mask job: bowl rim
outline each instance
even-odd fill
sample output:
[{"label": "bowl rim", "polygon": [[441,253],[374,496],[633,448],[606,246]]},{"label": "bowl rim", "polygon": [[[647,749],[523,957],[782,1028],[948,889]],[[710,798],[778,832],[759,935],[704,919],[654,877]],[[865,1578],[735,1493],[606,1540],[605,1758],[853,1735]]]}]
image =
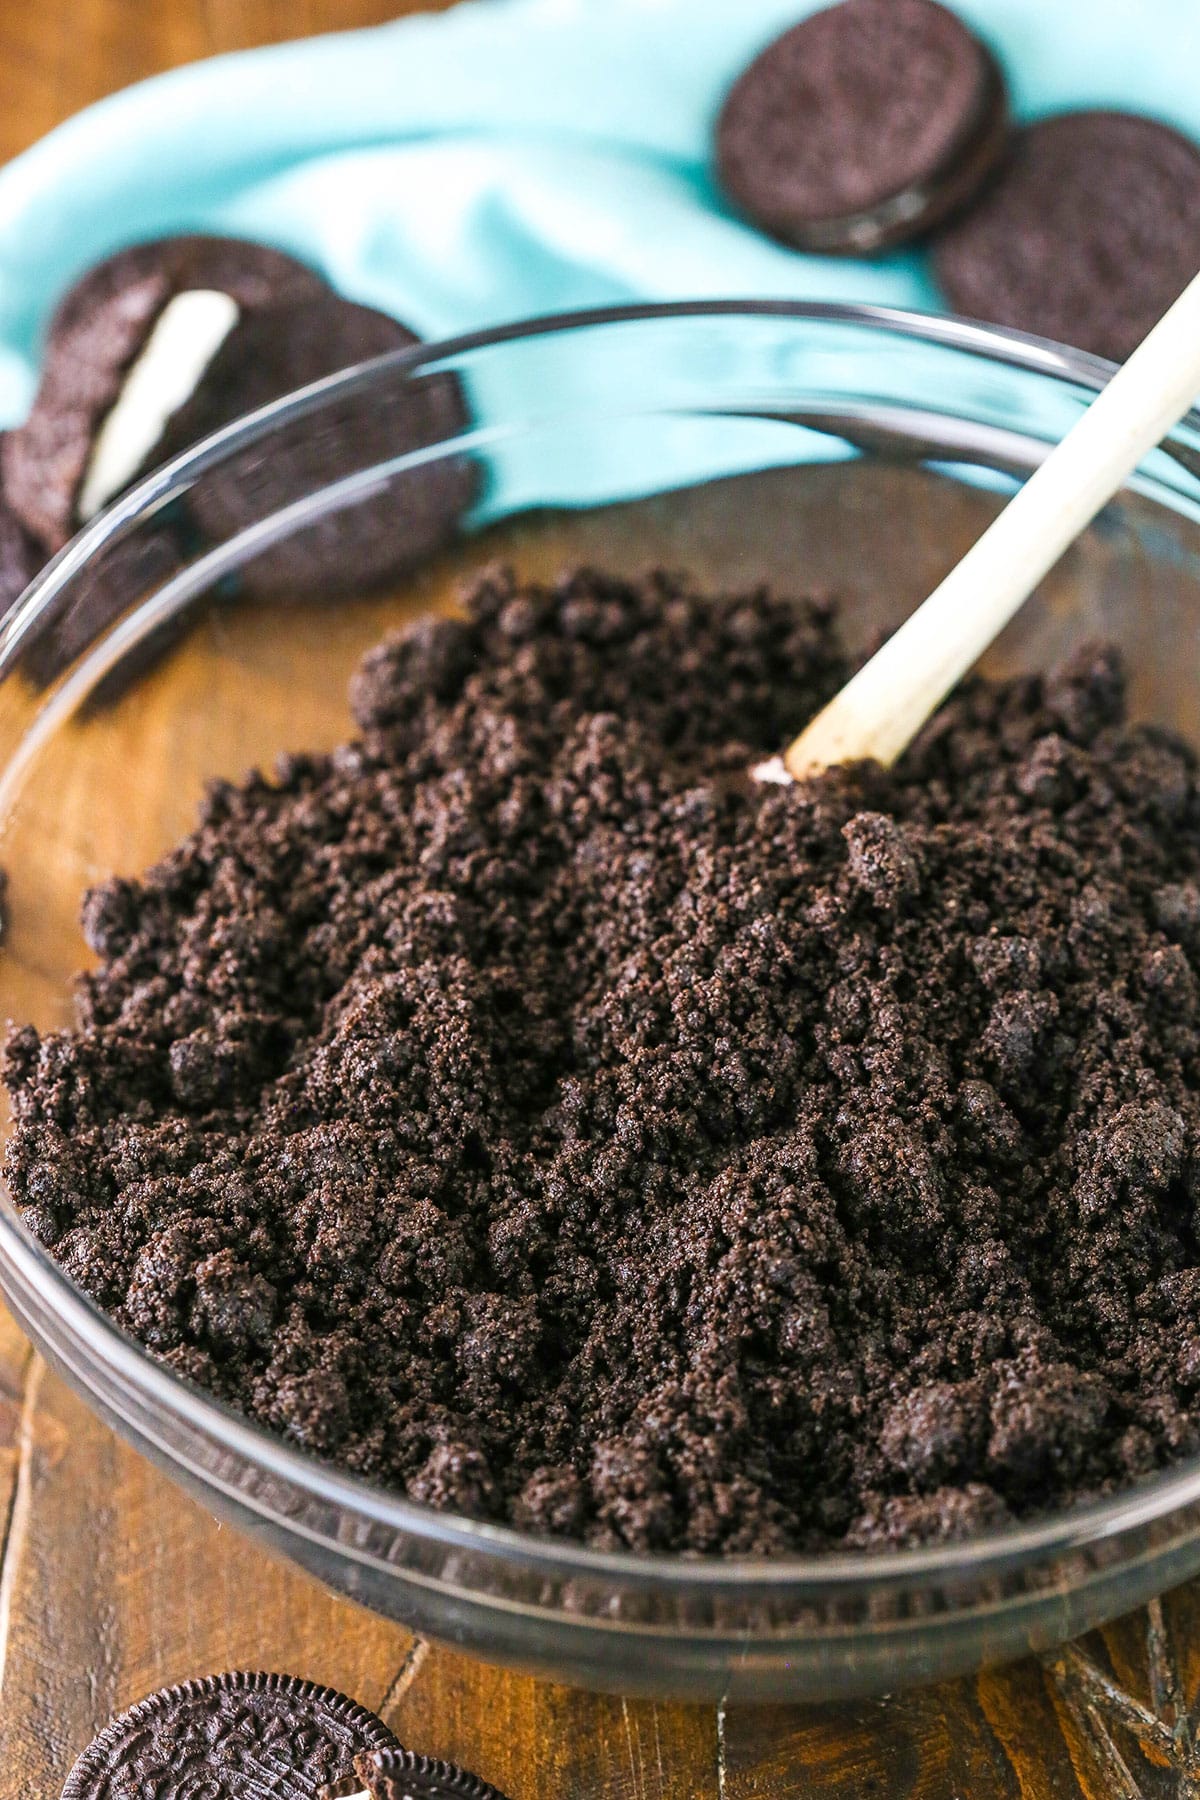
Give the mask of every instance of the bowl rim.
[{"label": "bowl rim", "polygon": [[[43,1302],[47,1299],[78,1339],[141,1397],[263,1472],[368,1524],[446,1546],[473,1550],[551,1577],[591,1577],[625,1589],[792,1590],[830,1595],[901,1586],[929,1575],[991,1577],[1048,1557],[1081,1550],[1146,1526],[1200,1499],[1200,1453],[1118,1493],[1063,1511],[983,1532],[960,1543],[881,1551],[838,1551],[764,1557],[700,1557],[671,1553],[597,1550],[573,1540],[537,1536],[509,1526],[435,1510],[299,1450],[160,1363],[74,1283],[22,1222],[0,1173],[0,1256]],[[721,299],[636,303],[557,312],[418,344],[352,366],[274,401],[206,438],[149,475],[85,526],[34,579],[0,628],[0,674],[29,625],[97,553],[165,505],[209,467],[336,397],[362,391],[385,374],[415,371],[507,343],[602,327],[683,319],[768,318],[854,327],[970,353],[979,359],[1099,391],[1117,365],[1056,341],[958,316],[867,303]],[[240,1500],[269,1516],[276,1516],[240,1486]],[[1200,433],[1200,406],[1178,423]],[[371,1556],[338,1536],[338,1554]]]}]

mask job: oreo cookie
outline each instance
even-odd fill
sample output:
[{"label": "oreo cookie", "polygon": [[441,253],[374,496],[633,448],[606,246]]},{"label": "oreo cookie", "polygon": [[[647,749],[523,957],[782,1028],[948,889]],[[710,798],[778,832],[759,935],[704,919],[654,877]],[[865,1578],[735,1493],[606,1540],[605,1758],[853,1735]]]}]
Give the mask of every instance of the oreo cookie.
[{"label": "oreo cookie", "polygon": [[353,1770],[356,1756],[399,1749],[393,1736],[375,1715],[335,1691],[287,1676],[242,1672],[216,1676],[163,1689],[114,1720],[83,1753],[66,1781],[61,1800],[184,1800],[198,1794],[212,1800],[316,1800]]},{"label": "oreo cookie", "polygon": [[[0,494],[0,620],[4,617],[24,591],[46,560],[16,514]],[[0,447],[4,438],[0,434]]]},{"label": "oreo cookie", "polygon": [[1200,268],[1200,146],[1155,119],[1110,111],[1089,111],[1049,117],[1020,131],[1003,168],[971,212],[946,227],[934,246],[934,271],[953,309],[973,317],[1065,342],[1117,362],[1127,357]]},{"label": "oreo cookie", "polygon": [[844,0],[796,24],[767,47],[736,81],[720,112],[715,140],[717,180],[736,207],[761,228],[798,249],[826,253],[866,253],[920,236],[971,199],[1000,160],[1008,138],[1008,108],[1004,79],[993,56],[954,14],[932,0]]},{"label": "oreo cookie", "polygon": [[155,454],[159,432],[224,337],[240,319],[330,292],[320,276],[297,260],[267,247],[236,239],[185,235],[131,246],[94,267],[65,294],[52,319],[45,345],[40,383],[27,421],[7,436],[0,455],[6,499],[28,530],[50,553],[60,548],[83,523],[162,457]]},{"label": "oreo cookie", "polygon": [[[20,658],[23,671],[38,687],[49,684],[87,650],[128,610],[161,586],[184,566],[184,558],[172,530],[165,527],[109,543],[37,620],[22,641]],[[140,677],[180,637],[206,601],[204,596],[155,628],[105,676],[90,697],[90,705],[110,703]]]},{"label": "oreo cookie", "polygon": [[[201,545],[220,541],[348,476],[408,451],[436,444],[460,431],[468,420],[461,389],[454,377],[441,373],[406,379],[386,374],[363,390],[299,419],[200,478],[186,497],[187,512]],[[444,545],[475,492],[475,468],[462,456],[441,457],[372,490],[354,505],[327,514],[251,560],[238,574],[241,588],[257,595],[288,598],[364,590],[394,579]],[[390,317],[326,293],[286,308],[244,318],[218,349],[190,400],[176,412],[162,438],[161,451],[167,455],[292,391],[357,363],[419,344],[415,335]]]},{"label": "oreo cookie", "polygon": [[[93,514],[152,469],[250,411],[358,362],[418,344],[416,336],[392,318],[340,298],[316,272],[280,252],[241,240],[188,236],[132,246],[91,270],[64,296],[49,330],[40,385],[28,420],[0,445],[4,490],[22,537],[0,538],[0,580],[15,588],[26,549],[37,563],[56,550]],[[157,523],[154,561],[171,570],[295,500],[373,463],[451,436],[467,422],[461,390],[454,378],[442,374],[404,383],[393,380],[301,421],[199,480]],[[329,516],[254,559],[239,576],[241,590],[267,596],[330,595],[378,585],[401,574],[448,539],[474,492],[474,472],[461,458],[441,460],[388,486],[375,482],[369,501]],[[98,570],[44,643],[36,678],[54,673],[134,598],[114,555],[115,583]]]},{"label": "oreo cookie", "polygon": [[506,1800],[499,1790],[456,1765],[422,1756],[402,1749],[366,1753],[356,1758],[353,1775],[331,1785],[325,1794],[328,1800],[402,1800]]}]

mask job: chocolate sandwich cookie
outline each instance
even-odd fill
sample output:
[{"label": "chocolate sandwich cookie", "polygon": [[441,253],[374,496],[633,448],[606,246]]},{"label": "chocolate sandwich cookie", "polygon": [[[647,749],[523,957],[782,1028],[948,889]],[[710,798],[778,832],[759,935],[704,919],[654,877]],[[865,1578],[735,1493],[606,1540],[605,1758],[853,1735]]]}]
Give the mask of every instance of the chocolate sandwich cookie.
[{"label": "chocolate sandwich cookie", "polygon": [[[20,663],[24,674],[38,686],[46,686],[89,649],[118,619],[183,567],[185,559],[170,526],[110,542],[38,618],[22,641]],[[148,668],[179,637],[204,601],[203,597],[170,619],[161,622],[104,677],[91,700],[111,701]]]},{"label": "chocolate sandwich cookie", "polygon": [[354,1773],[328,1788],[325,1800],[427,1800],[506,1800],[504,1795],[477,1776],[453,1764],[423,1756],[402,1748],[394,1750],[363,1753],[355,1759]]},{"label": "chocolate sandwich cookie", "polygon": [[[39,687],[48,684],[89,648],[118,617],[184,566],[184,558],[172,523],[165,518],[152,530],[147,528],[107,546],[71,583],[69,590],[41,610],[23,631],[18,653],[21,670]],[[0,622],[4,618],[48,559],[0,493]],[[194,609],[190,608],[161,624],[108,674],[92,698],[112,698],[149,665],[180,632]],[[6,435],[0,433],[0,457]]]},{"label": "chocolate sandwich cookie", "polygon": [[800,249],[827,253],[864,253],[917,237],[969,200],[998,163],[1008,138],[1008,110],[1004,80],[994,58],[954,14],[932,0],[846,0],[804,19],[769,45],[737,80],[724,103],[715,132],[717,180],[735,205],[762,229]]},{"label": "chocolate sandwich cookie", "polygon": [[[46,560],[17,515],[0,493],[0,620],[10,610]],[[0,434],[0,456],[2,452],[4,434]]]},{"label": "chocolate sandwich cookie", "polygon": [[200,1793],[208,1800],[315,1800],[353,1769],[355,1758],[367,1752],[397,1749],[395,1738],[376,1716],[339,1693],[291,1676],[238,1672],[185,1682],[154,1694],[114,1720],[79,1758],[63,1789],[62,1800],[180,1800]]},{"label": "chocolate sandwich cookie", "polygon": [[1118,362],[1129,355],[1200,267],[1200,147],[1173,129],[1149,118],[1109,111],[1090,111],[1051,117],[1027,127],[1016,138],[1003,169],[971,211],[947,226],[935,245],[935,273],[952,307],[967,315],[1065,342]]},{"label": "chocolate sandwich cookie", "polygon": [[[467,419],[461,388],[452,376],[437,373],[410,380],[384,376],[365,389],[287,425],[199,479],[186,498],[187,511],[201,541],[217,542],[355,472],[413,449],[434,444],[462,429]],[[341,511],[330,512],[249,562],[238,576],[244,590],[258,595],[292,597],[360,590],[397,576],[444,544],[474,494],[474,469],[463,457],[449,457],[422,466]],[[365,360],[416,345],[420,341],[395,319],[327,293],[288,308],[245,318],[220,346],[190,400],[175,414],[164,434],[162,449],[168,455],[287,393]]]},{"label": "chocolate sandwich cookie", "polygon": [[170,412],[185,399],[222,339],[239,319],[330,291],[319,275],[294,259],[264,246],[236,239],[184,235],[131,246],[92,268],[66,293],[49,324],[39,387],[28,420],[6,438],[1,455],[4,487],[9,504],[49,553],[59,549],[86,520],[159,460],[156,444]]}]

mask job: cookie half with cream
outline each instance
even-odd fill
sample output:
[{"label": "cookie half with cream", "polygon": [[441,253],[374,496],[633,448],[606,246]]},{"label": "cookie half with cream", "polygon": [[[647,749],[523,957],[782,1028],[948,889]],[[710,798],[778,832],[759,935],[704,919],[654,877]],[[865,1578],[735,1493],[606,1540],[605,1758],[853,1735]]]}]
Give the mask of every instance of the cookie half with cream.
[{"label": "cookie half with cream", "polygon": [[[132,246],[91,269],[64,296],[49,326],[40,384],[29,417],[0,444],[4,496],[16,523],[44,560],[129,486],[212,432],[306,385],[354,364],[419,344],[415,334],[389,316],[341,298],[317,272],[279,251],[243,240],[186,235]],[[453,436],[467,422],[461,387],[442,373],[412,380],[389,379],[281,429],[196,480],[171,509],[170,536],[183,562],[359,470]],[[409,568],[445,541],[474,493],[474,472],[460,459],[435,459],[413,474],[373,483],[363,502],[339,509],[252,558],[240,573],[240,590],[274,596],[332,595],[379,584]],[[91,594],[84,609],[89,627],[103,623]]]},{"label": "cookie half with cream", "polygon": [[0,454],[5,500],[47,552],[57,551],[80,527],[159,460],[157,449],[170,416],[193,394],[216,350],[241,320],[330,291],[318,274],[282,252],[243,240],[184,235],[129,247],[90,269],[64,296],[52,318],[45,345],[40,382],[28,420],[6,437]]}]

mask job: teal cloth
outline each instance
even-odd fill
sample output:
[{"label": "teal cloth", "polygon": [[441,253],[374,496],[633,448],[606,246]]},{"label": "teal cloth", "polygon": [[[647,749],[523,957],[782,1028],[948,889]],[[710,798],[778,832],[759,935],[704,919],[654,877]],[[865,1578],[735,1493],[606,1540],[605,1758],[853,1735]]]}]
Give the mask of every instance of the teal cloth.
[{"label": "teal cloth", "polygon": [[[734,218],[713,188],[708,163],[712,123],[728,84],[752,54],[817,0],[472,0],[450,12],[209,60],[143,83],[86,110],[0,171],[0,426],[22,417],[33,387],[39,338],[54,299],[83,268],[126,241],[187,229],[231,232],[274,243],[317,264],[346,295],[389,311],[430,337],[579,305],[708,296],[851,298],[934,308],[939,304],[919,254],[850,262],[802,255],[773,244]],[[955,0],[959,10],[1000,52],[1022,117],[1066,106],[1109,104],[1150,111],[1200,135],[1200,3],[1178,0]]]}]

